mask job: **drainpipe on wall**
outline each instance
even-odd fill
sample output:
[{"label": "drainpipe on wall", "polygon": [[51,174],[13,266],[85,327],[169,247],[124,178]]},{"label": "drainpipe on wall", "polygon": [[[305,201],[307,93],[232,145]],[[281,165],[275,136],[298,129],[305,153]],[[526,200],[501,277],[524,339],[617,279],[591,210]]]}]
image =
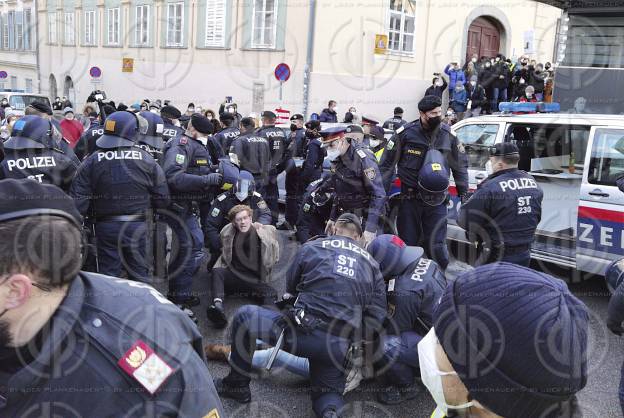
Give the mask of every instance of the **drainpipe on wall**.
[{"label": "drainpipe on wall", "polygon": [[306,61],[304,69],[303,92],[303,110],[304,120],[308,119],[309,102],[311,78],[311,73],[313,64],[314,42],[315,23],[317,0],[310,0],[308,31]]},{"label": "drainpipe on wall", "polygon": [[[36,51],[37,85],[37,93],[41,94],[41,75],[40,60],[39,37],[39,25],[38,4],[38,0],[33,0],[34,8],[35,26],[36,36],[35,40],[31,35],[31,47],[34,41],[36,43]],[[51,97],[50,101],[54,100]]]}]

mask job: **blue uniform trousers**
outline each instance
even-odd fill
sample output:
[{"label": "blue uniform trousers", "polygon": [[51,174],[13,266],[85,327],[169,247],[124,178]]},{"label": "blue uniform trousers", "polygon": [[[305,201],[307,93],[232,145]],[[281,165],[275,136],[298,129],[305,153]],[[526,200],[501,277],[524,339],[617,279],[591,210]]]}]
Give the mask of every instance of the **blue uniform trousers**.
[{"label": "blue uniform trousers", "polygon": [[397,220],[397,227],[399,236],[403,239],[408,246],[419,246],[423,247],[428,258],[432,259],[438,263],[444,271],[449,263],[449,256],[446,242],[447,228],[447,207],[444,203],[437,206],[431,206],[416,198],[404,198],[401,199]]},{"label": "blue uniform trousers", "polygon": [[419,365],[417,345],[423,337],[415,332],[411,331],[407,331],[397,335],[390,335],[385,337],[383,342],[384,346],[383,351],[382,367],[387,369],[385,370],[386,381],[398,387],[404,387],[413,384],[415,371],[419,369]]},{"label": "blue uniform trousers", "polygon": [[182,303],[192,295],[192,283],[193,277],[200,266],[203,256],[203,234],[196,216],[190,212],[175,217],[171,216],[167,217],[167,222],[172,230],[172,238],[173,242],[169,270],[169,295],[175,303]]},{"label": "blue uniform trousers", "polygon": [[148,283],[152,282],[148,272],[148,264],[146,259],[147,239],[147,232],[146,223],[142,221],[132,222],[110,221],[96,222],[95,229],[96,233],[99,273],[115,277],[120,277],[123,268],[128,274],[129,279]]},{"label": "blue uniform trousers", "polygon": [[[350,344],[348,339],[329,334],[324,331],[317,329],[307,333],[300,328],[294,328],[286,327],[284,350],[292,354],[309,359],[311,388],[311,395],[314,411],[319,418],[327,408],[331,407],[338,411],[344,406],[343,395],[346,378],[343,367],[344,360]],[[256,339],[260,339],[271,344],[275,344],[282,330],[287,322],[282,313],[252,305],[245,305],[237,311],[232,322],[231,335],[232,350],[230,360],[232,369],[226,380],[230,384],[249,384],[249,375],[252,369],[252,360],[256,345]]]}]

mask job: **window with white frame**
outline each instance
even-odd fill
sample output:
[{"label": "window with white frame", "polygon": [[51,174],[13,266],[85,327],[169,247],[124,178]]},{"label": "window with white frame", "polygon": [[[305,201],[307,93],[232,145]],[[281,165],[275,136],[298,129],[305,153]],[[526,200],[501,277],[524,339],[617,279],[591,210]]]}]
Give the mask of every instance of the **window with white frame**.
[{"label": "window with white frame", "polygon": [[183,46],[183,34],[184,12],[184,5],[183,1],[178,3],[169,3],[167,6],[167,27],[166,46]]},{"label": "window with white frame", "polygon": [[64,16],[64,45],[73,45],[75,42],[75,32],[74,11],[70,12],[66,12]]},{"label": "window with white frame", "polygon": [[84,34],[85,38],[84,39],[84,44],[92,46],[96,44],[96,10],[89,10],[85,12],[85,17],[84,22],[85,20]]},{"label": "window with white frame", "polygon": [[107,45],[119,45],[120,41],[120,8],[113,8],[107,10]]},{"label": "window with white frame", "polygon": [[25,92],[30,93],[34,92],[33,91],[33,80],[29,78],[26,78],[25,81]]},{"label": "window with white frame", "polygon": [[14,24],[15,26],[15,12],[13,11],[9,11],[8,14],[7,18],[8,22],[8,49],[15,49]]},{"label": "window with white frame", "polygon": [[32,14],[31,9],[24,9],[24,48],[26,50],[31,50],[32,41],[31,36]]},{"label": "window with white frame", "polygon": [[414,50],[415,18],[416,0],[391,0],[390,3],[388,31],[388,51],[407,54],[413,54]]},{"label": "window with white frame", "polygon": [[205,47],[224,47],[225,45],[226,8],[226,0],[206,0],[205,38]]},{"label": "window with white frame", "polygon": [[[57,43],[57,14],[54,12],[48,14],[48,43],[53,44]],[[5,30],[5,43],[8,47],[8,34]]]},{"label": "window with white frame", "polygon": [[8,14],[4,13],[3,16],[2,38],[2,45],[4,49],[9,49],[9,29]]},{"label": "window with white frame", "polygon": [[23,35],[24,26],[23,23],[23,12],[16,12],[15,17],[14,34],[15,32],[15,50],[24,50]]},{"label": "window with white frame", "polygon": [[11,76],[10,79],[10,88],[13,90],[17,90],[18,88],[18,81],[17,76]]},{"label": "window with white frame", "polygon": [[252,29],[251,48],[275,48],[276,44],[277,24],[277,12],[278,0],[253,0],[252,21]]},{"label": "window with white frame", "polygon": [[140,5],[136,6],[135,23],[135,45],[140,46],[149,46],[149,32],[150,10],[150,5]]}]

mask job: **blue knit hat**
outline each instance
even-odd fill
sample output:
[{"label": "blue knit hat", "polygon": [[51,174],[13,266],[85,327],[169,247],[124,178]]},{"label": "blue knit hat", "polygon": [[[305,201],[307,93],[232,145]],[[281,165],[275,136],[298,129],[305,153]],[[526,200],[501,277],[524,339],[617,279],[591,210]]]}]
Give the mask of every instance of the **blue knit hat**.
[{"label": "blue knit hat", "polygon": [[508,263],[494,263],[477,268],[462,275],[449,285],[434,312],[434,326],[435,332],[450,362],[472,397],[491,411],[506,418],[520,418],[533,417],[548,418],[558,416],[559,407],[585,386],[587,379],[588,312],[586,306],[570,293],[565,283],[546,274]]}]

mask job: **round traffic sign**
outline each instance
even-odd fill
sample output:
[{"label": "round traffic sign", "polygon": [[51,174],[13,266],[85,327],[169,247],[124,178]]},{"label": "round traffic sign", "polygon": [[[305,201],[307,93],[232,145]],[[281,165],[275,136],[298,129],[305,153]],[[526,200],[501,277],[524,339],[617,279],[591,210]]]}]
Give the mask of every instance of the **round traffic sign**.
[{"label": "round traffic sign", "polygon": [[0,79],[6,79],[8,77],[8,73],[5,71],[0,71]]},{"label": "round traffic sign", "polygon": [[99,78],[102,76],[102,72],[100,68],[96,66],[94,66],[90,68],[89,73],[92,78]]},{"label": "round traffic sign", "polygon": [[285,63],[281,63],[276,66],[276,67],[274,72],[275,76],[278,81],[283,82],[287,81],[290,77],[291,73],[290,67]]}]

